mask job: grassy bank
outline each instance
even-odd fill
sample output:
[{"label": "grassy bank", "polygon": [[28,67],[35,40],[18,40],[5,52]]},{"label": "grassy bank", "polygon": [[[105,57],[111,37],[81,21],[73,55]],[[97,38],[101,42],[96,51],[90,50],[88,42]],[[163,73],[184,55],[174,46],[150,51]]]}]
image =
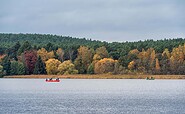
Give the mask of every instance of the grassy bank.
[{"label": "grassy bank", "polygon": [[155,77],[155,79],[185,79],[185,75],[110,75],[102,74],[100,75],[22,75],[8,76],[4,76],[4,78],[45,78],[43,79],[47,78],[51,78],[51,77],[55,78],[59,77],[57,78],[68,79],[145,79],[147,77]]}]

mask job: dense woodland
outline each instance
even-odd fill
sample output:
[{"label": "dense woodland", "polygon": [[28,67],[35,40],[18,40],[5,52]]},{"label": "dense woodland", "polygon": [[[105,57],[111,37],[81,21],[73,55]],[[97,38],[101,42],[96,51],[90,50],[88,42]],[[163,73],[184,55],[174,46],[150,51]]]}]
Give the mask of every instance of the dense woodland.
[{"label": "dense woodland", "polygon": [[64,74],[108,74],[165,74],[185,74],[185,39],[182,38],[172,39],[157,40],[157,41],[150,40],[134,42],[121,42],[123,43],[115,42],[111,43],[82,38],[75,38],[63,36],[52,35],[30,34],[6,34],[0,33],[0,76],[10,75],[49,74],[63,75]]}]

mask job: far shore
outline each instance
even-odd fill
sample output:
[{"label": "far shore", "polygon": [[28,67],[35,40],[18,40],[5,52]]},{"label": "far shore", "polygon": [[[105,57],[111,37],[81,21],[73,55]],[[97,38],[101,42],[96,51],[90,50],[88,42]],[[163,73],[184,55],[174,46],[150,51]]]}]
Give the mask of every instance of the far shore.
[{"label": "far shore", "polygon": [[112,75],[108,74],[94,75],[89,75],[83,74],[85,75],[76,74],[78,75],[20,75],[8,76],[4,76],[4,78],[34,78],[32,79],[39,78],[43,79],[50,78],[54,78],[69,79],[146,79],[146,77],[150,77],[148,78],[154,77],[156,79],[185,79],[185,75]]}]

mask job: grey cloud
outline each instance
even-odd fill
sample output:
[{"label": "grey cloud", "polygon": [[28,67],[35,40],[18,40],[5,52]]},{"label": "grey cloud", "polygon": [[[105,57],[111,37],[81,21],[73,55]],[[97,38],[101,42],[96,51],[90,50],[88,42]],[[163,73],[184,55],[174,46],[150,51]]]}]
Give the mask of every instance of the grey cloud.
[{"label": "grey cloud", "polygon": [[0,6],[2,9],[0,12],[0,32],[29,33],[47,33],[63,35],[67,35],[77,37],[83,37],[90,38],[98,40],[117,41],[132,41],[148,39],[174,38],[175,37],[184,37],[185,24],[184,21],[185,17],[184,13],[185,7],[185,2],[182,0],[136,0],[95,0],[91,1],[83,0],[21,0],[17,1],[13,0],[2,0]]}]

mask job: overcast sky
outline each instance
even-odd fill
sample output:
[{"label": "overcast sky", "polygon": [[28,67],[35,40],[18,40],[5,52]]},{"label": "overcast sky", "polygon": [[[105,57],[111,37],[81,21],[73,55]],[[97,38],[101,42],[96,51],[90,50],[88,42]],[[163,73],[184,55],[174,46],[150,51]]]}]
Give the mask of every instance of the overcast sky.
[{"label": "overcast sky", "polygon": [[90,39],[112,42],[115,41],[121,42],[128,41],[135,41],[149,39],[154,39],[175,38],[179,37],[184,38],[185,36],[185,0],[0,0],[0,33],[32,33],[53,34],[76,37],[84,37]]}]

